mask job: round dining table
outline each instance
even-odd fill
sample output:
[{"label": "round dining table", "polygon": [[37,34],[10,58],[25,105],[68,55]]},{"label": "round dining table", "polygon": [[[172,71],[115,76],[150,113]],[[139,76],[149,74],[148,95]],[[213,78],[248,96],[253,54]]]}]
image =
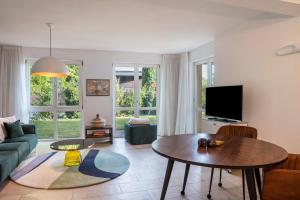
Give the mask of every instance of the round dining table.
[{"label": "round dining table", "polygon": [[[189,166],[194,165],[214,168],[237,169],[243,169],[245,173],[249,196],[250,200],[257,200],[256,187],[256,183],[260,196],[262,187],[260,173],[259,169],[272,166],[284,161],[288,155],[287,151],[281,147],[265,141],[250,138],[240,137],[229,137],[210,134],[201,133],[197,134],[189,134],[163,137],[153,142],[152,147],[153,151],[168,159],[168,162],[161,195],[161,200],[165,198],[166,193],[171,175],[173,167],[175,161],[186,163],[186,168],[182,193],[183,195],[188,175]],[[198,141],[201,138],[222,140],[225,142],[221,145],[216,147],[198,147]]]}]

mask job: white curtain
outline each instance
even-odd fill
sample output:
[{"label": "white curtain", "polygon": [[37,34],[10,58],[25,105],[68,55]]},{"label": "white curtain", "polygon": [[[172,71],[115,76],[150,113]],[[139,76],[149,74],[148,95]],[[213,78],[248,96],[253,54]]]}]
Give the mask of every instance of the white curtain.
[{"label": "white curtain", "polygon": [[162,64],[160,70],[160,98],[159,113],[158,134],[161,136],[167,136],[192,133],[194,132],[194,105],[193,101],[194,95],[193,72],[193,68],[189,64],[189,53],[182,53],[184,54],[172,55],[162,55]]},{"label": "white curtain", "polygon": [[0,116],[5,117],[14,115],[23,122],[27,123],[29,118],[28,113],[28,102],[27,87],[26,87],[28,79],[25,67],[25,64],[23,54],[22,47],[2,45],[0,45]]},{"label": "white curtain", "polygon": [[159,112],[159,116],[158,135],[163,136],[169,136],[175,134],[176,122],[177,109],[178,89],[178,80],[179,74],[180,56],[178,55],[162,55],[162,63],[160,69],[160,97]]},{"label": "white curtain", "polygon": [[192,67],[189,66],[189,55],[188,53],[184,53],[180,55],[179,80],[178,91],[177,113],[175,134],[182,134],[193,133],[193,125],[194,107],[193,98],[194,94],[193,73]]}]

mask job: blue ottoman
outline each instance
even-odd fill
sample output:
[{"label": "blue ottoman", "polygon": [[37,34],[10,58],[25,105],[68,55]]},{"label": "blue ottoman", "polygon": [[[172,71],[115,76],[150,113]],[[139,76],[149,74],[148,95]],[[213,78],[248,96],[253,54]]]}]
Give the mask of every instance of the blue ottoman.
[{"label": "blue ottoman", "polygon": [[124,126],[125,134],[125,138],[127,142],[134,145],[141,144],[150,144],[155,140],[157,139],[157,125],[147,124],[137,125],[133,125],[126,123]]}]

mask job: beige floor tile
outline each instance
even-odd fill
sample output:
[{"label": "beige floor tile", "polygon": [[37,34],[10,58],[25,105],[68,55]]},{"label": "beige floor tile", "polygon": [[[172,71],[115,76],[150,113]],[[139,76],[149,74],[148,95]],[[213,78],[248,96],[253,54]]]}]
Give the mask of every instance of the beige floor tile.
[{"label": "beige floor tile", "polygon": [[1,185],[0,193],[0,197],[12,195],[20,195],[29,194],[40,190],[38,189],[36,189],[22,186],[15,183],[11,181],[6,181],[5,183]]},{"label": "beige floor tile", "polygon": [[122,192],[118,184],[112,184],[108,182],[106,183],[104,183],[92,186],[79,188],[73,189],[73,199],[75,199],[94,198],[110,195],[117,194],[121,194]]},{"label": "beige floor tile", "polygon": [[22,196],[20,200],[52,200],[56,199],[71,200],[72,198],[72,191],[70,190],[53,190],[55,191],[47,190],[42,190],[44,191],[35,192],[31,194],[25,195]]},{"label": "beige floor tile", "polygon": [[73,199],[74,200],[151,200],[151,198],[147,192],[148,191],[144,191],[142,192],[138,192],[128,193],[120,194],[105,196],[91,198]]},{"label": "beige floor tile", "polygon": [[22,195],[11,195],[9,196],[4,196],[0,197],[0,200],[20,200],[21,196]]},{"label": "beige floor tile", "polygon": [[[180,199],[182,198],[181,192],[182,188],[182,186],[172,186],[170,185],[167,191],[166,195],[166,199],[171,199],[175,198]],[[156,189],[150,190],[148,191],[152,199],[155,200],[160,199],[162,189],[160,188],[161,189]],[[195,193],[195,192],[192,187],[188,184],[187,184],[185,192],[188,194],[192,194]]]},{"label": "beige floor tile", "polygon": [[125,193],[131,192],[144,191],[151,190],[149,189],[161,188],[162,186],[163,181],[158,179],[154,179],[156,180],[151,180],[139,181],[134,183],[130,183],[120,184],[121,190]]}]

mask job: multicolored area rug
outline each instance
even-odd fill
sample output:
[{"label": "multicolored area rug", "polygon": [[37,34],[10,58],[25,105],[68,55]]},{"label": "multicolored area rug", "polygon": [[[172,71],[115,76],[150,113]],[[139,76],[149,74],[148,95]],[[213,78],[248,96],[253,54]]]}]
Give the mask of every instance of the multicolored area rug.
[{"label": "multicolored area rug", "polygon": [[61,189],[81,187],[102,183],[113,179],[126,172],[130,164],[128,159],[124,156],[120,154],[109,151],[104,151],[93,149],[89,150],[81,151],[83,161],[80,166],[74,167],[65,167],[64,162],[65,152],[53,152],[33,157],[21,163],[19,167],[11,173],[10,178],[17,183],[29,187],[47,189]]}]

